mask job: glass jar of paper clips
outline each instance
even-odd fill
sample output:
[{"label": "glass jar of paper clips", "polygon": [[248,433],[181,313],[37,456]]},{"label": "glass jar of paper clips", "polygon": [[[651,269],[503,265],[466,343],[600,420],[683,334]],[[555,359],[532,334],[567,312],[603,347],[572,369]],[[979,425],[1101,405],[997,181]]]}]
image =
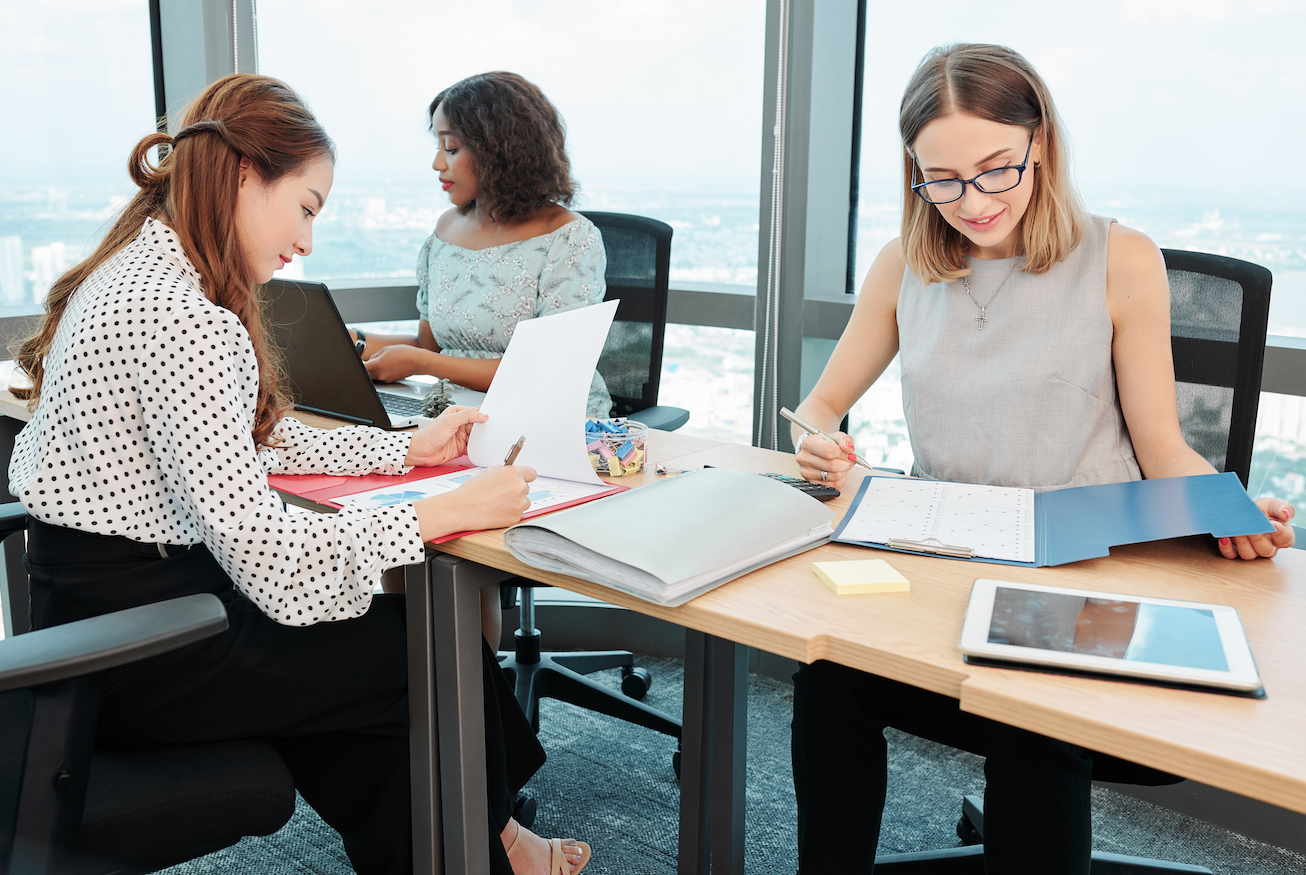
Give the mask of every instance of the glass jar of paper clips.
[{"label": "glass jar of paper clips", "polygon": [[623,418],[611,419],[587,419],[585,427],[586,443],[591,463],[598,474],[613,477],[626,476],[643,472],[646,464],[647,425]]}]

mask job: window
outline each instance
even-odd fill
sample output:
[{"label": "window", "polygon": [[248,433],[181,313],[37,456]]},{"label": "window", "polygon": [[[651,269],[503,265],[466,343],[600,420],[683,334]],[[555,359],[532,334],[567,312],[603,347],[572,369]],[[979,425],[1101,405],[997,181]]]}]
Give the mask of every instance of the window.
[{"label": "window", "polygon": [[[915,65],[933,45],[964,41],[1004,43],[1023,53],[1047,80],[1069,133],[1075,177],[1089,209],[1147,233],[1161,247],[1215,252],[1259,263],[1275,272],[1270,334],[1306,336],[1306,224],[1301,209],[1306,180],[1295,168],[1306,124],[1294,109],[1306,99],[1298,36],[1306,26],[1306,11],[1288,1],[1239,4],[1182,2],[1178,0],[1121,0],[1097,7],[1010,2],[980,8],[955,0],[938,0],[925,20],[911,7],[869,0],[855,272],[859,283],[879,249],[899,233],[901,194],[897,105]],[[1306,472],[1306,441],[1287,425],[1300,416],[1300,398],[1264,395],[1251,490],[1261,479],[1289,499],[1306,498],[1306,489],[1293,493],[1275,484],[1302,483]],[[867,394],[850,415],[859,446],[886,445],[886,459],[900,467],[911,456],[889,451],[906,443],[897,389]]]},{"label": "window", "polygon": [[[707,4],[679,0],[655,5],[582,0],[545,4],[487,2],[463,7],[412,2],[374,5],[365,12],[345,1],[264,0],[258,5],[259,71],[286,80],[305,97],[340,147],[333,193],[315,228],[315,254],[298,266],[308,278],[331,281],[379,278],[411,282],[418,251],[448,204],[430,167],[435,154],[425,110],[437,91],[469,75],[499,68],[517,72],[536,83],[556,105],[567,123],[569,153],[583,193],[577,208],[635,213],[660,219],[674,226],[671,283],[755,285],[757,274],[761,94],[765,5],[755,0],[732,0]],[[691,409],[688,431],[748,441],[751,416],[752,333],[682,326],[668,330],[661,402]],[[729,404],[702,396],[693,386],[719,382],[731,384]],[[745,416],[741,424],[734,408],[738,392]],[[730,353],[710,349],[724,340]]]},{"label": "window", "polygon": [[495,69],[516,71],[539,85],[565,116],[574,171],[582,186],[581,208],[641,213],[674,226],[673,278],[682,281],[754,285],[756,278],[758,187],[764,6],[756,2],[633,4],[584,0],[540,5],[491,2],[460,8],[419,3],[387,3],[360,14],[355,3],[265,0],[258,5],[260,71],[284,79],[304,95],[339,145],[336,185],[316,232],[318,251],[303,267],[312,278],[412,277],[417,251],[448,204],[431,171],[434,148],[425,109],[438,90],[468,75]]},{"label": "window", "polygon": [[40,4],[9,3],[0,8],[0,80],[5,83],[6,136],[0,137],[0,317],[39,312],[52,280],[93,250],[114,214],[136,190],[124,168],[136,140],[154,130],[150,31],[147,5],[133,0],[58,0]]}]

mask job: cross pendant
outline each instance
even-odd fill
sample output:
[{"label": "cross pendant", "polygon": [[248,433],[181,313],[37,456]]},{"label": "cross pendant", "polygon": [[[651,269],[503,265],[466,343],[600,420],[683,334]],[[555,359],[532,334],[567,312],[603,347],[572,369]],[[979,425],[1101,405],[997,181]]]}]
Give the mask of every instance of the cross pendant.
[{"label": "cross pendant", "polygon": [[974,318],[978,324],[978,330],[983,330],[984,324],[988,321],[985,315],[985,308],[981,308],[980,314]]}]

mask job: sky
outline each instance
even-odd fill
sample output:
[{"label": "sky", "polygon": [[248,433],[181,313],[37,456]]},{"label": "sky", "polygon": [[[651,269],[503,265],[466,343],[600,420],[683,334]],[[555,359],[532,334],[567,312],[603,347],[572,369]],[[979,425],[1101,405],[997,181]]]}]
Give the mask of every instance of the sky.
[{"label": "sky", "polygon": [[[424,111],[434,93],[464,76],[491,69],[513,69],[540,85],[565,116],[577,176],[593,183],[676,189],[716,186],[756,192],[761,139],[764,0],[665,0],[657,5],[631,0],[484,0],[473,4],[324,0],[262,0],[258,3],[260,70],[283,78],[304,94],[340,145],[339,180],[425,180],[433,153]],[[1080,186],[1145,192],[1160,187],[1299,194],[1306,185],[1295,163],[1306,135],[1306,72],[1300,43],[1306,34],[1306,3],[1274,0],[1113,0],[1097,4],[869,0],[862,175],[869,194],[897,172],[896,103],[915,64],[932,45],[960,40],[1003,42],[1027,55],[1048,80],[1068,127]],[[0,4],[0,161],[0,187],[27,182],[62,184],[117,175],[134,141],[151,129],[153,111],[147,4],[142,0],[48,0]]]},{"label": "sky", "polygon": [[1306,179],[1296,169],[1306,131],[1306,70],[1301,43],[1306,36],[1306,3],[1281,0],[1111,0],[1099,3],[995,2],[981,4],[948,0],[914,3],[870,1],[866,61],[862,178],[897,180],[900,143],[896,117],[902,92],[917,63],[932,46],[960,41],[1001,43],[1026,55],[1047,82],[1068,131],[1078,183],[1088,192],[1110,189],[1146,192],[1157,186],[1231,189],[1253,186],[1306,193]]}]

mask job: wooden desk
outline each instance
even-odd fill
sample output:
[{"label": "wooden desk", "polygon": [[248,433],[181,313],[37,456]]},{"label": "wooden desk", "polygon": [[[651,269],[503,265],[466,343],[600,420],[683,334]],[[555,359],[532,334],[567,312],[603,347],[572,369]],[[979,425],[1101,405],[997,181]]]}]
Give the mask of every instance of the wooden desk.
[{"label": "wooden desk", "polygon": [[[1033,569],[901,554],[883,555],[913,583],[911,592],[837,598],[810,572],[812,560],[867,557],[865,549],[833,544],[771,565],[676,608],[659,607],[601,586],[529,568],[506,552],[499,532],[486,532],[440,546],[441,551],[503,572],[518,573],[670,621],[713,637],[744,644],[805,662],[828,659],[960,699],[962,709],[1063,739],[1306,814],[1306,635],[1299,627],[1306,618],[1306,551],[1284,550],[1274,561],[1233,562],[1220,558],[1208,539],[1194,538],[1119,548],[1111,557],[1054,568]],[[1262,701],[1101,680],[1079,679],[965,665],[957,646],[971,582],[980,576],[1235,605],[1242,616],[1270,698]],[[710,464],[754,471],[797,472],[791,455],[732,445],[717,445],[669,460],[678,468]],[[860,473],[830,509],[841,515],[856,489]],[[689,739],[691,697],[686,693],[686,743]],[[719,745],[713,755],[733,759]]]}]

